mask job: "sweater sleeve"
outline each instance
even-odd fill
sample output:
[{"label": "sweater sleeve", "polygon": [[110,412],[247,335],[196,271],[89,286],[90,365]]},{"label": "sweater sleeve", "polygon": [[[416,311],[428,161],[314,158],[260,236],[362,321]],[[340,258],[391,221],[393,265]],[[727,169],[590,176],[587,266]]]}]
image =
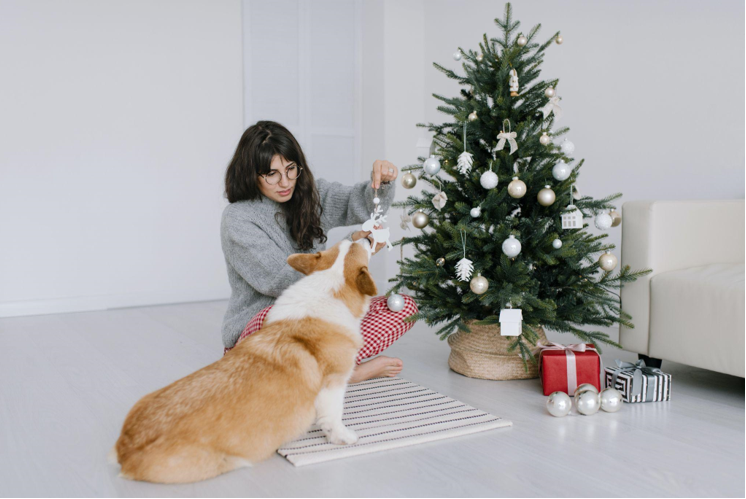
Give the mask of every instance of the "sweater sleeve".
[{"label": "sweater sleeve", "polygon": [[239,226],[238,224],[226,223],[223,227],[223,247],[226,260],[241,277],[258,292],[271,297],[277,297],[289,286],[300,279],[302,275],[288,264],[281,249],[262,229],[252,222]]},{"label": "sweater sleeve", "polygon": [[[370,181],[361,182],[352,186],[346,186],[336,182],[330,182],[323,179],[318,179],[317,186],[323,210],[322,219],[322,228],[326,231],[335,227],[354,225],[363,223],[369,219],[374,207],[375,190],[370,187]],[[395,182],[387,185],[382,185],[378,191],[378,195],[383,213],[387,212],[393,201],[395,190]]]}]

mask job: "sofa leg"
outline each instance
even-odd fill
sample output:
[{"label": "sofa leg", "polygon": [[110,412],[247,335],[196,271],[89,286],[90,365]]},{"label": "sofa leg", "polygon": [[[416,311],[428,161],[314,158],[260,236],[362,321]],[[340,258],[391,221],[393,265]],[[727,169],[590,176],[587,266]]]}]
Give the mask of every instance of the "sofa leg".
[{"label": "sofa leg", "polygon": [[638,359],[644,360],[647,367],[661,368],[662,360],[660,359],[652,358],[642,354],[638,354]]}]

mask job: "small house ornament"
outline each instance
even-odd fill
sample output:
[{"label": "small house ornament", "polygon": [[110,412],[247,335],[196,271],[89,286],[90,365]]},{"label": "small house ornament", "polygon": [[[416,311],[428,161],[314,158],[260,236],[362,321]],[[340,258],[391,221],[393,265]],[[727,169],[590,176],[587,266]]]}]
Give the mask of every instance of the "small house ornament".
[{"label": "small house ornament", "polygon": [[500,332],[501,336],[519,336],[522,332],[522,313],[521,309],[516,309],[510,308],[508,309],[501,309],[499,318],[500,324]]},{"label": "small house ornament", "polygon": [[582,229],[583,225],[583,217],[582,213],[576,206],[571,204],[567,208],[565,212],[561,216],[563,229]]}]

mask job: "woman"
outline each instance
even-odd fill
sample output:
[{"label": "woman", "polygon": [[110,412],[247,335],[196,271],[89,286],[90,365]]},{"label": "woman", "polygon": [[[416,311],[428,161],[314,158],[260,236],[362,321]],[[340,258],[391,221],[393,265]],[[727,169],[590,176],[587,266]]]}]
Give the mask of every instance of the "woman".
[{"label": "woman", "polygon": [[[374,207],[373,201],[375,188],[385,213],[393,199],[398,169],[388,161],[375,161],[370,183],[366,181],[350,187],[320,179],[315,181],[300,146],[292,134],[280,124],[269,121],[260,121],[246,130],[226,171],[225,193],[230,203],[222,213],[221,238],[232,293],[222,326],[222,336],[226,353],[242,339],[260,329],[266,315],[277,297],[290,285],[303,277],[285,262],[290,254],[300,252],[313,253],[325,249],[326,231],[334,227],[360,224],[369,219]],[[401,372],[403,364],[400,359],[380,356],[366,362],[360,361],[378,354],[390,345],[413,325],[402,321],[417,311],[413,300],[405,296],[405,308],[398,313],[387,309],[385,297],[373,297],[370,309],[362,321],[361,328],[364,344],[356,359],[357,366],[350,379],[351,383],[382,376],[395,376]],[[370,232],[356,231],[349,236],[353,241],[369,236]],[[379,244],[374,251],[379,251],[384,244]]]}]

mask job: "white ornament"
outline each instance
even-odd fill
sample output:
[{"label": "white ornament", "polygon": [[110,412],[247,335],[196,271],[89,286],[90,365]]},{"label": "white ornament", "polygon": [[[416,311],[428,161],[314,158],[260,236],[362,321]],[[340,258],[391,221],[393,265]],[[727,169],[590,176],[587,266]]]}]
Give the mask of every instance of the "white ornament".
[{"label": "white ornament", "polygon": [[556,119],[560,118],[562,114],[562,110],[559,105],[560,97],[555,95],[556,96],[551,97],[549,101],[541,110],[543,114],[544,120],[548,117],[550,113],[553,113]]},{"label": "white ornament", "polygon": [[482,53],[480,53],[476,56],[476,60],[479,62],[482,62],[484,57]]},{"label": "white ornament", "polygon": [[376,206],[373,213],[371,213],[371,218],[362,225],[362,230],[367,232],[370,231],[371,233],[369,237],[373,236],[373,245],[367,250],[371,253],[379,243],[386,243],[389,251],[393,250],[393,246],[390,241],[390,228],[382,228],[382,223],[386,221],[387,216],[381,215],[383,210],[380,206]]},{"label": "white ornament", "polygon": [[413,226],[419,229],[426,227],[429,222],[429,216],[420,209],[414,214],[412,218],[412,222]]},{"label": "white ornament", "polygon": [[502,250],[507,256],[512,258],[516,256],[520,253],[521,249],[521,244],[519,240],[515,238],[515,236],[511,234],[507,240],[506,238],[502,244]]},{"label": "white ornament", "polygon": [[462,54],[460,50],[457,50],[453,55],[454,60],[459,61],[462,59]]},{"label": "white ornament", "polygon": [[566,210],[561,216],[563,229],[582,229],[583,225],[583,216],[581,211],[577,209],[575,205],[569,205]]},{"label": "white ornament", "polygon": [[581,392],[586,390],[590,390],[596,393],[600,393],[599,392],[598,388],[594,385],[590,383],[583,383],[576,388],[575,393],[577,394]]},{"label": "white ornament", "polygon": [[562,159],[553,167],[552,173],[554,178],[559,181],[563,181],[567,179],[570,175],[572,170]]},{"label": "white ornament", "polygon": [[440,163],[436,156],[432,155],[423,162],[423,168],[426,173],[431,176],[435,175],[440,171],[441,167]]},{"label": "white ornament", "polygon": [[473,266],[472,261],[464,257],[459,261],[456,265],[457,276],[459,280],[468,282],[473,272]]},{"label": "white ornament", "polygon": [[547,87],[545,90],[545,96],[549,98],[551,98],[555,96],[555,89],[552,87]]},{"label": "white ornament", "polygon": [[575,148],[574,144],[572,142],[565,138],[563,142],[561,143],[560,148],[562,152],[566,155],[570,155],[574,152]]},{"label": "white ornament", "polygon": [[373,198],[373,203],[376,205],[380,203],[380,198],[376,197]]},{"label": "white ornament", "polygon": [[468,175],[472,169],[473,161],[473,155],[465,150],[459,155],[456,168],[460,173],[464,175]]},{"label": "white ornament", "polygon": [[488,280],[479,274],[471,280],[470,284],[470,288],[472,292],[479,295],[483,294],[488,290],[489,284]]},{"label": "white ornament", "polygon": [[549,185],[545,185],[545,186],[537,195],[537,199],[540,205],[545,206],[549,206],[553,204],[556,198],[556,196],[554,192]]},{"label": "white ornament", "polygon": [[404,309],[405,303],[404,299],[401,295],[397,294],[391,294],[387,299],[387,305],[389,309],[393,312],[398,312]]},{"label": "white ornament", "polygon": [[579,393],[576,391],[575,400],[576,408],[579,413],[583,415],[594,415],[600,408],[600,394],[591,390],[586,390]]},{"label": "white ornament", "polygon": [[559,249],[561,248],[563,243],[562,242],[560,239],[555,239],[552,243],[552,244],[555,249]]},{"label": "white ornament", "polygon": [[446,192],[441,191],[433,197],[432,202],[435,208],[439,210],[440,211],[445,205],[448,199],[445,193]]},{"label": "white ornament", "polygon": [[476,121],[478,118],[477,112],[475,110],[468,115],[468,120],[474,122],[472,121]]},{"label": "white ornament", "polygon": [[404,230],[409,230],[409,224],[412,220],[410,216],[405,212],[400,217],[401,219],[400,223],[400,227]]},{"label": "white ornament", "polygon": [[509,85],[510,95],[514,97],[518,96],[519,86],[517,71],[515,69],[511,69],[509,73],[510,75],[509,81]]},{"label": "white ornament", "polygon": [[601,255],[599,259],[599,264],[602,269],[607,272],[611,271],[617,266],[618,260],[616,256],[607,251],[607,252]]},{"label": "white ornament", "polygon": [[621,409],[623,403],[623,399],[622,395],[619,391],[612,387],[604,389],[601,393],[601,409],[606,412],[614,413]]},{"label": "white ornament", "polygon": [[480,183],[484,189],[492,189],[498,185],[498,177],[493,171],[489,170],[483,173],[480,178]]},{"label": "white ornament", "polygon": [[558,45],[562,44],[563,42],[563,37],[559,35],[558,35],[555,40]]},{"label": "white ornament", "polygon": [[509,154],[512,154],[519,149],[518,148],[516,140],[517,134],[516,132],[508,132],[506,133],[503,129],[497,136],[498,140],[499,139],[494,151],[502,150],[507,140],[510,146],[510,150]]},{"label": "white ornament", "polygon": [[551,139],[548,135],[547,132],[543,132],[539,140],[540,143],[545,146],[551,143]]},{"label": "white ornament", "polygon": [[566,393],[559,391],[555,391],[547,398],[546,405],[547,409],[550,414],[555,417],[563,417],[570,413],[572,406],[572,400]]},{"label": "white ornament", "polygon": [[476,218],[480,217],[481,215],[481,208],[479,207],[475,207],[470,210],[470,213],[471,217]]},{"label": "white ornament", "polygon": [[520,46],[522,47],[526,45],[528,41],[526,37],[525,36],[521,34],[518,38],[516,43]]},{"label": "white ornament", "polygon": [[612,225],[613,219],[608,213],[602,212],[595,217],[595,224],[597,228],[601,230],[605,230],[609,229]]},{"label": "white ornament", "polygon": [[517,309],[510,308],[506,309],[501,309],[499,317],[500,325],[500,332],[501,336],[519,336],[522,332],[522,309]]}]

